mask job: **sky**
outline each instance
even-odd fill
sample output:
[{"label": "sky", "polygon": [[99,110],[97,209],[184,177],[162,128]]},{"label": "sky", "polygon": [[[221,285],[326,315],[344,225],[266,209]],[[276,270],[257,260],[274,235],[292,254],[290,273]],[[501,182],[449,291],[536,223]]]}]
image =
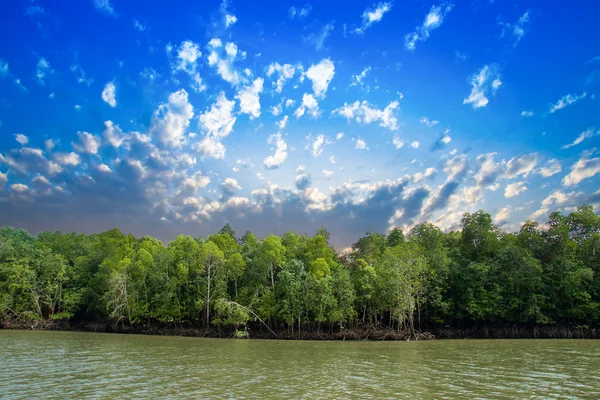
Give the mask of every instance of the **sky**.
[{"label": "sky", "polygon": [[600,212],[600,39],[599,2],[473,0],[451,3],[424,1],[343,2],[234,1],[143,2],[110,0],[52,1],[23,0],[0,3],[0,54],[0,224],[27,229],[34,234],[42,230],[93,233],[115,228],[138,236],[151,235],[167,242],[180,234],[207,236],[229,222],[239,236],[249,229],[261,237],[290,231],[312,234],[323,225],[330,231],[332,244],[342,250],[368,231],[385,233],[397,226],[407,233],[416,225],[429,220],[445,230],[459,229],[463,213],[484,209],[502,229],[515,232],[526,219],[546,223],[548,213],[558,210],[567,213],[585,202]]}]

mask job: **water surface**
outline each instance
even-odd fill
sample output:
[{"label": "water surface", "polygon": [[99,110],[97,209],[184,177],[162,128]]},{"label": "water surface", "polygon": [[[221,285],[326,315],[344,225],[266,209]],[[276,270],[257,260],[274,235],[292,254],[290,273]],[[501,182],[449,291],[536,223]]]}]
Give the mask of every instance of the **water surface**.
[{"label": "water surface", "polygon": [[238,340],[67,332],[0,331],[0,397],[9,399],[28,398],[189,398],[215,399],[288,398],[324,399],[369,398],[374,399],[423,398],[471,399],[476,398],[579,398],[600,399],[600,341],[572,340],[469,340],[418,342],[373,342]]}]

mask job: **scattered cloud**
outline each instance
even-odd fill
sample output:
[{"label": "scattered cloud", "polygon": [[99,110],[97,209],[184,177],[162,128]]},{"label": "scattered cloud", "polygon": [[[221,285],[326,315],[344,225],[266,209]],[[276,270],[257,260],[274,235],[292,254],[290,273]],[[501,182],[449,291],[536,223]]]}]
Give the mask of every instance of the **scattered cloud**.
[{"label": "scattered cloud", "polygon": [[244,88],[239,91],[235,98],[239,100],[240,104],[240,109],[241,113],[249,114],[251,119],[258,118],[260,115],[260,102],[259,95],[262,91],[264,82],[263,78],[257,78],[252,84]]},{"label": "scattered cloud", "polygon": [[484,65],[477,74],[473,75],[470,79],[471,79],[472,90],[469,96],[463,100],[463,104],[471,104],[475,109],[487,106],[490,100],[486,96],[491,91],[493,95],[501,84],[499,77],[499,67],[494,64],[490,65]]},{"label": "scattered cloud", "polygon": [[264,166],[268,169],[275,169],[280,167],[287,158],[287,145],[282,137],[280,132],[275,134],[271,135],[268,141],[268,144],[275,145],[275,151],[274,155],[269,156],[265,158],[263,162]]},{"label": "scattered cloud", "polygon": [[315,118],[318,117],[319,113],[318,103],[313,95],[305,93],[302,98],[302,103],[296,110],[294,114],[296,118],[300,118],[302,116],[307,112]]},{"label": "scattered cloud", "polygon": [[522,175],[522,176],[526,177],[532,173],[538,161],[538,153],[532,153],[530,154],[525,154],[520,156],[514,157],[507,162],[506,167],[504,174],[505,177],[510,179],[515,178]]},{"label": "scattered cloud", "polygon": [[410,145],[411,147],[416,149],[417,148],[420,146],[420,142],[418,141],[412,141]]},{"label": "scattered cloud", "polygon": [[28,140],[27,136],[19,133],[14,135],[17,142],[23,146],[28,144]]},{"label": "scattered cloud", "polygon": [[416,47],[416,43],[420,41],[425,41],[429,38],[431,31],[441,26],[446,15],[450,12],[453,7],[452,3],[448,3],[432,7],[421,25],[417,27],[415,31],[406,35],[405,38],[405,47],[407,50],[414,51]]},{"label": "scattered cloud", "polygon": [[593,151],[585,151],[577,162],[572,165],[570,173],[563,178],[562,182],[565,187],[577,185],[582,181],[586,179],[594,176],[600,172],[600,158],[591,158]]},{"label": "scattered cloud", "polygon": [[504,197],[509,198],[517,196],[521,193],[528,190],[528,188],[525,183],[526,182],[515,182],[517,183],[512,183],[507,185],[504,192]]},{"label": "scattered cloud", "polygon": [[380,110],[370,104],[364,99],[361,103],[358,100],[351,104],[346,103],[341,107],[332,111],[332,115],[339,115],[344,117],[348,120],[354,119],[356,122],[368,124],[379,121],[379,126],[386,128],[393,131],[400,129],[396,115],[394,114],[395,110],[399,109],[399,101],[393,101],[382,110]]},{"label": "scattered cloud", "polygon": [[39,60],[36,67],[36,77],[37,81],[39,84],[44,85],[46,81],[44,81],[47,76],[48,75],[54,73],[54,71],[51,67],[49,63],[46,59],[42,57]]},{"label": "scattered cloud", "polygon": [[526,117],[530,117],[534,115],[535,114],[531,111],[522,111],[521,116]]},{"label": "scattered cloud", "polygon": [[600,130],[596,131],[595,132],[593,128],[590,128],[580,134],[572,143],[562,146],[561,149],[567,149],[571,147],[575,146],[581,143],[585,140],[590,138],[594,136],[600,135]]},{"label": "scattered cloud", "polygon": [[421,118],[420,121],[422,123],[429,127],[432,127],[438,124],[440,122],[436,120],[430,120],[426,117],[425,116]]},{"label": "scattered cloud", "polygon": [[367,74],[371,71],[371,66],[367,66],[361,73],[357,75],[353,75],[352,78],[352,82],[350,86],[360,86],[362,89],[364,84],[363,81]]},{"label": "scattered cloud", "polygon": [[549,177],[561,172],[562,170],[562,166],[559,160],[555,159],[551,159],[547,161],[546,166],[545,166],[541,168],[540,167],[539,174],[544,177]]},{"label": "scattered cloud", "polygon": [[366,143],[362,138],[361,140],[360,138],[356,140],[355,148],[361,150],[368,150],[368,148]]},{"label": "scattered cloud", "polygon": [[[270,77],[275,74],[277,75],[277,80],[272,83],[273,87],[275,87],[277,93],[281,93],[286,82],[294,76],[297,67],[295,65],[287,64],[280,65],[279,63],[273,63],[268,66],[267,71],[267,76]],[[302,69],[302,65],[298,65],[298,69]]]},{"label": "scattered cloud", "polygon": [[328,58],[323,60],[317,64],[313,65],[306,71],[305,76],[312,81],[312,86],[314,93],[317,98],[324,98],[328,88],[329,84],[333,78],[335,73],[335,67],[333,62]]},{"label": "scattered cloud", "polygon": [[118,16],[115,11],[109,0],[93,0],[94,7],[99,11],[109,16],[116,17]]},{"label": "scattered cloud", "polygon": [[585,92],[580,96],[568,94],[564,96],[555,103],[556,104],[550,105],[550,109],[549,111],[550,113],[554,113],[559,110],[565,108],[565,107],[574,103],[586,97],[587,93]]},{"label": "scattered cloud", "polygon": [[134,18],[132,22],[134,28],[139,31],[142,32],[146,31],[147,27],[141,23],[141,22]]},{"label": "scattered cloud", "polygon": [[102,100],[114,108],[117,104],[116,97],[116,89],[115,84],[111,81],[106,84],[101,94]]},{"label": "scattered cloud", "polygon": [[353,31],[357,34],[364,34],[365,30],[372,26],[373,24],[382,20],[384,15],[390,11],[392,7],[392,2],[381,2],[374,6],[368,8],[363,12],[362,17],[362,25]]},{"label": "scattered cloud", "polygon": [[514,41],[514,46],[515,48],[526,33],[525,27],[529,24],[530,20],[530,10],[527,10],[516,22],[512,23],[507,23],[499,22],[503,27],[503,31],[502,35],[504,36],[507,30],[512,37],[513,37]]},{"label": "scattered cloud", "polygon": [[290,8],[288,12],[288,17],[291,19],[302,19],[308,16],[312,9],[312,5],[305,5],[304,7],[300,8],[294,6],[290,7]]},{"label": "scattered cloud", "polygon": [[303,38],[305,42],[314,46],[316,51],[318,51],[324,48],[324,43],[327,38],[334,29],[334,25],[331,23],[327,23],[329,24],[324,25],[322,29],[307,36]]}]

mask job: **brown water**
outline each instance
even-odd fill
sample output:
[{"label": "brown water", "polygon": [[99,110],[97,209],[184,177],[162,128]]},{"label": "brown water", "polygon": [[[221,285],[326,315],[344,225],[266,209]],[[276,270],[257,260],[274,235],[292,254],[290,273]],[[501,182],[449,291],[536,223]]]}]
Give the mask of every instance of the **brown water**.
[{"label": "brown water", "polygon": [[420,398],[426,399],[523,398],[577,398],[600,399],[600,341],[570,340],[468,340],[421,342],[350,342],[237,340],[62,332],[0,331],[0,398],[174,398],[231,399],[270,398],[338,399],[355,398],[379,399]]}]

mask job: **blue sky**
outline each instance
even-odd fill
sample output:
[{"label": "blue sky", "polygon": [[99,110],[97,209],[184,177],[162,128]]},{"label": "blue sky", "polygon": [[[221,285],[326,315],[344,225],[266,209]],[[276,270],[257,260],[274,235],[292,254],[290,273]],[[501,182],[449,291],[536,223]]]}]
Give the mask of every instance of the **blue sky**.
[{"label": "blue sky", "polygon": [[239,234],[251,229],[261,236],[290,230],[311,234],[323,224],[331,231],[334,245],[343,249],[368,230],[384,232],[396,226],[407,232],[416,224],[430,220],[446,230],[458,228],[462,214],[484,208],[505,230],[516,230],[526,218],[544,223],[548,213],[557,210],[567,212],[583,202],[600,206],[600,97],[599,2],[541,2],[475,1],[450,3],[420,1],[362,2],[184,2],[178,3],[92,0],[75,2],[51,1],[13,1],[0,4],[0,57],[0,223],[35,231],[50,230],[96,232],[116,227],[139,236],[149,234],[167,241],[182,233],[198,236],[213,233],[228,221]]}]

